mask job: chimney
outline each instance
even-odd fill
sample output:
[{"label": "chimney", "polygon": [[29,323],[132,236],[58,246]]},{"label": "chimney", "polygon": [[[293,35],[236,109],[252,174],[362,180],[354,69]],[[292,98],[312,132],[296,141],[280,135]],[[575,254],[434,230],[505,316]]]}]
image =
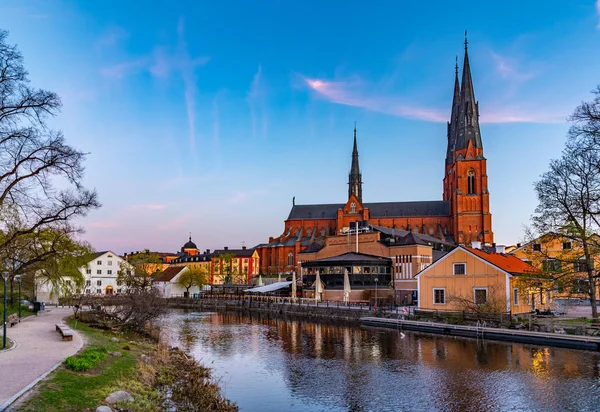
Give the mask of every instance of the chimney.
[{"label": "chimney", "polygon": [[517,248],[519,248],[521,247],[521,243],[517,243],[516,247],[517,245]]},{"label": "chimney", "polygon": [[495,252],[501,254],[505,253],[505,246],[503,245],[496,245],[495,248]]},{"label": "chimney", "polygon": [[242,250],[246,250],[246,246],[242,246]]},{"label": "chimney", "polygon": [[225,246],[224,249],[226,252],[228,250],[228,246]]},{"label": "chimney", "polygon": [[206,249],[206,254],[210,254],[210,249]]},{"label": "chimney", "polygon": [[494,243],[496,242],[492,243],[492,247],[495,248],[496,248],[496,243]]},{"label": "chimney", "polygon": [[472,241],[471,246],[474,249],[481,249],[481,242],[479,241]]}]

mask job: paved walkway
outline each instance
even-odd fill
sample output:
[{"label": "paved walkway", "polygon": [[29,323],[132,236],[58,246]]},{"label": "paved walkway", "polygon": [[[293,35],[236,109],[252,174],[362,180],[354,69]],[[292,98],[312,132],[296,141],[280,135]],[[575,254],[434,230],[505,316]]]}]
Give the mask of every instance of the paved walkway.
[{"label": "paved walkway", "polygon": [[77,352],[84,343],[81,338],[75,331],[73,341],[63,341],[61,335],[56,331],[55,326],[62,318],[73,314],[73,310],[68,308],[54,308],[46,310],[45,314],[38,316],[33,316],[25,319],[20,323],[11,328],[7,324],[7,336],[18,345],[11,350],[0,353],[0,411],[7,407],[6,403],[39,378],[69,356]]}]

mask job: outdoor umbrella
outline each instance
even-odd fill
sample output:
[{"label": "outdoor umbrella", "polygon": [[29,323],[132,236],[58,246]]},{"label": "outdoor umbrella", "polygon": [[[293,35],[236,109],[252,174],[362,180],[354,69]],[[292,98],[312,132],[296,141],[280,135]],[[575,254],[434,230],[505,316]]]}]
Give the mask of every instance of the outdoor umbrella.
[{"label": "outdoor umbrella", "polygon": [[317,272],[315,284],[315,300],[320,301],[321,299],[321,295],[323,292],[323,286],[321,281],[319,272]]},{"label": "outdoor umbrella", "polygon": [[263,286],[262,277],[262,275],[259,275],[258,282],[257,286]]},{"label": "outdoor umbrella", "polygon": [[348,271],[346,268],[344,271],[344,295],[343,302],[348,303],[349,301],[351,289],[350,284]]},{"label": "outdoor umbrella", "polygon": [[296,274],[294,271],[292,274],[292,295],[291,297],[293,302],[297,301],[296,300],[297,288]]}]

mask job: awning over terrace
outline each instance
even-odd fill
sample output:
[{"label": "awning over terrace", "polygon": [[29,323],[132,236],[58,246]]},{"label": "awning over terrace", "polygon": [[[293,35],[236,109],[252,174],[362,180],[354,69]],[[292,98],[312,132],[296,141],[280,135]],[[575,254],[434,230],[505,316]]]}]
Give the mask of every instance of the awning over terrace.
[{"label": "awning over terrace", "polygon": [[285,281],[283,282],[278,282],[263,286],[247,289],[246,288],[245,292],[254,293],[265,293],[272,292],[285,288],[289,287],[292,283],[292,281]]}]

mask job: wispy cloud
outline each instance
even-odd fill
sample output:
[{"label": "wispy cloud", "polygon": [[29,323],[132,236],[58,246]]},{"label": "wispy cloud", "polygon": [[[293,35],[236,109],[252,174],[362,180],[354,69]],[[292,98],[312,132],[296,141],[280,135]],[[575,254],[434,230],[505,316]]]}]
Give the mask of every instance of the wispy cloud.
[{"label": "wispy cloud", "polygon": [[139,204],[135,205],[131,205],[129,208],[132,210],[163,210],[167,208],[167,205],[163,204]]},{"label": "wispy cloud", "polygon": [[511,80],[515,80],[521,82],[528,80],[534,77],[535,73],[531,71],[522,71],[517,68],[517,63],[515,59],[511,59],[500,55],[494,52],[491,52],[492,57],[496,63],[496,69],[500,76],[504,79]]},{"label": "wispy cloud", "polygon": [[129,36],[128,32],[122,28],[117,26],[112,26],[108,28],[96,42],[96,46],[112,46],[123,40],[127,39]]},{"label": "wispy cloud", "polygon": [[262,75],[262,67],[259,63],[258,69],[253,78],[247,96],[247,101],[250,111],[252,126],[252,135],[255,140],[256,138],[259,127],[260,127],[262,139],[265,139],[267,134],[268,124],[268,118],[267,118],[265,89],[263,84]]},{"label": "wispy cloud", "polygon": [[101,221],[97,221],[89,223],[88,226],[89,228],[104,229],[110,229],[115,228],[118,226],[117,222],[108,220],[103,220]]},{"label": "wispy cloud", "polygon": [[234,194],[230,199],[229,197],[229,203],[240,203],[252,197],[259,196],[267,194],[267,191],[263,189],[257,189],[259,190],[247,191],[239,191]]},{"label": "wispy cloud", "polygon": [[132,75],[137,74],[150,68],[148,66],[150,61],[147,57],[143,57],[135,59],[128,61],[119,63],[109,66],[104,67],[100,69],[100,73],[104,76],[110,78],[120,79]]},{"label": "wispy cloud", "polygon": [[349,81],[329,81],[321,79],[314,79],[303,77],[304,82],[309,88],[317,93],[320,97],[338,104],[359,107],[372,111],[379,112],[391,115],[422,120],[438,122],[443,122],[447,121],[447,111],[411,105],[399,98],[384,96],[372,95],[367,92],[368,87],[360,80],[356,78]]},{"label": "wispy cloud", "polygon": [[[334,103],[361,108],[372,111],[400,117],[435,122],[447,122],[449,115],[448,111],[440,108],[423,107],[415,104],[409,106],[406,101],[411,100],[406,97],[381,95],[370,91],[374,88],[357,78],[346,81],[330,81],[319,79],[303,78],[306,85],[321,97]],[[520,122],[541,123],[561,123],[565,121],[565,114],[561,112],[541,111],[539,105],[529,108],[507,104],[501,108],[495,109],[488,106],[488,110],[481,112],[481,123],[516,123]]]}]

